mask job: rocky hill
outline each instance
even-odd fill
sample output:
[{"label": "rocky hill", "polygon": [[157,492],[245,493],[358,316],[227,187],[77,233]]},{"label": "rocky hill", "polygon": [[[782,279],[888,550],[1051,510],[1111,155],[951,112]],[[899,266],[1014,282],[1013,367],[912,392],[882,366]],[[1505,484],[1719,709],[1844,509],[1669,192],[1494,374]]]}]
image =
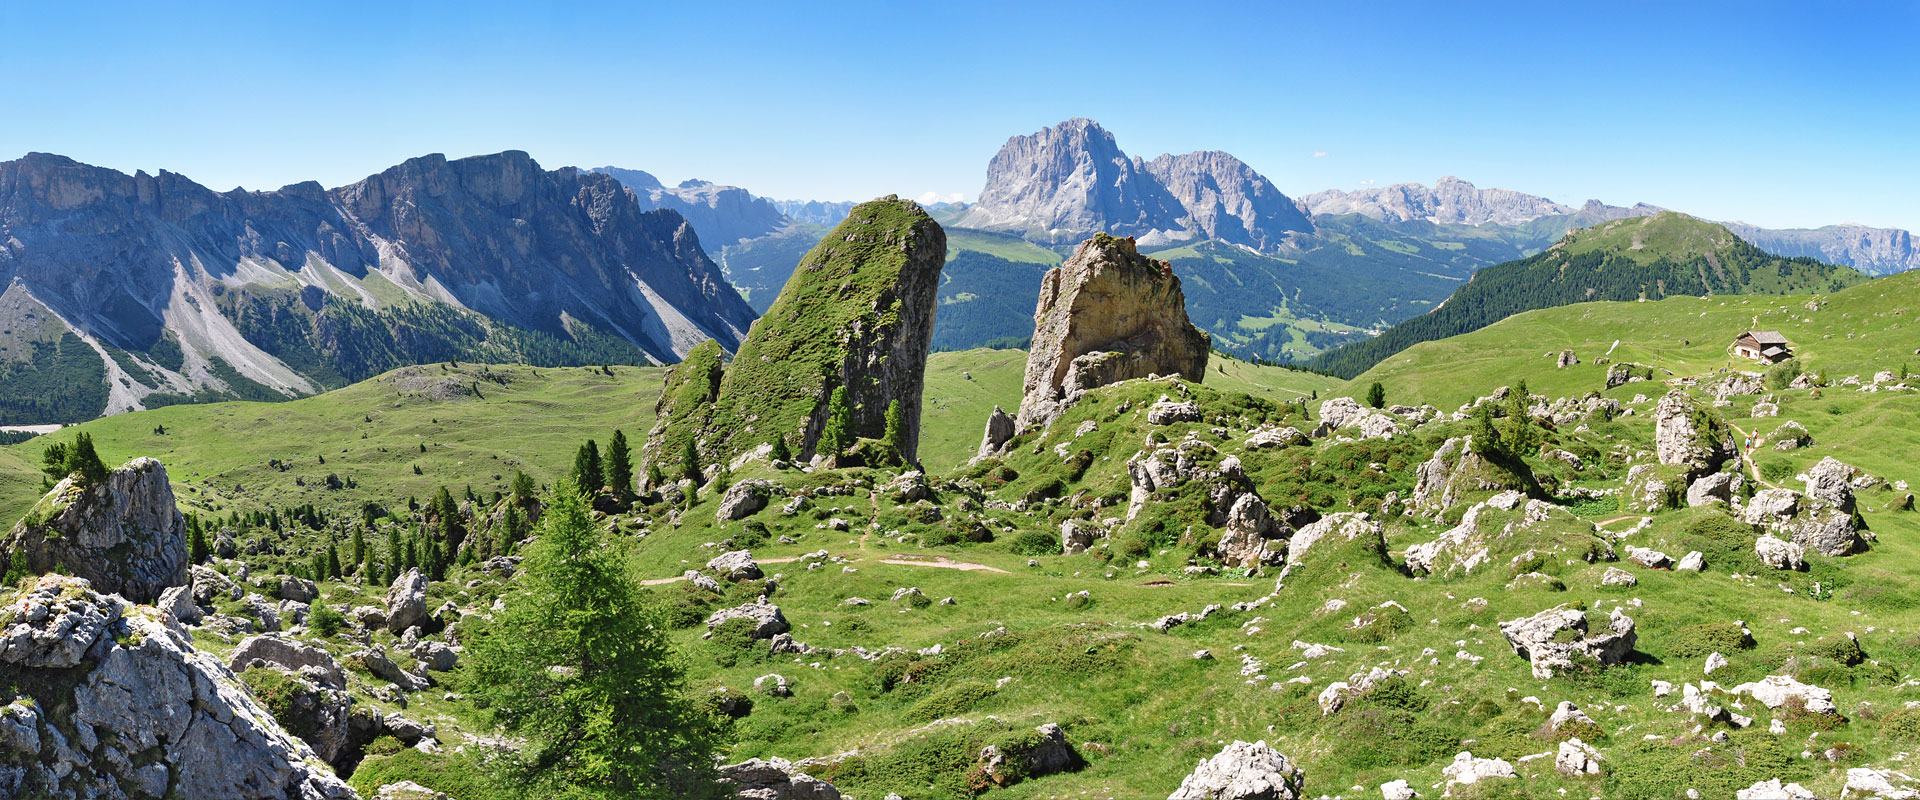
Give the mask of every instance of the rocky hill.
[{"label": "rocky hill", "polygon": [[956,226],[1019,233],[1035,241],[1071,242],[1097,232],[1139,237],[1149,244],[1215,238],[1264,250],[1276,249],[1290,233],[1313,230],[1305,215],[1267,179],[1224,152],[1202,152],[1162,156],[1150,162],[1126,156],[1112,135],[1091,120],[1075,118],[1031,135],[1011,137],[989,164],[986,184],[978,200],[955,221]]},{"label": "rocky hill", "polygon": [[610,175],[632,190],[643,209],[669,209],[675,211],[693,227],[710,256],[718,258],[726,247],[744,240],[770,235],[789,227],[793,221],[772,201],[753,195],[745,189],[694,179],[684,181],[673,187],[664,186],[654,176],[642,171],[608,166],[595,168],[591,172]]},{"label": "rocky hill", "polygon": [[1317,357],[1311,366],[1350,378],[1413,344],[1474,331],[1522,311],[1589,301],[1656,299],[1671,296],[1727,294],[1788,294],[1836,291],[1866,279],[1857,271],[1808,259],[1772,257],[1720,226],[1670,211],[1653,215],[1619,219],[1574,232],[1539,255],[1482,269],[1435,310],[1392,327],[1380,336],[1348,344]]},{"label": "rocky hill", "polygon": [[330,190],[308,182],[268,192],[214,192],[173,173],[127,175],[40,153],[0,165],[0,268],[9,282],[0,311],[10,322],[2,343],[8,389],[0,392],[0,414],[8,423],[70,421],[157,405],[221,398],[278,399],[336,386],[403,364],[457,358],[551,364],[672,361],[705,338],[735,345],[755,316],[702,251],[695,232],[675,211],[645,211],[613,178],[569,169],[546,171],[522,152],[453,160],[437,155],[414,159],[358,183]]},{"label": "rocky hill", "polygon": [[[716,376],[717,352],[708,353],[670,374],[652,441],[693,441],[701,464],[726,463],[745,451],[781,443],[796,458],[839,457],[857,440],[878,440],[897,427],[894,458],[915,459],[921,415],[921,386],[934,323],[935,293],[946,252],[946,235],[918,204],[891,196],[859,205],[804,258],[765,316],[756,323],[723,375]],[[680,468],[680,452],[655,450],[650,462],[672,475]],[[838,446],[822,449],[822,436],[839,437]],[[895,424],[887,420],[892,407],[901,415]]]}]

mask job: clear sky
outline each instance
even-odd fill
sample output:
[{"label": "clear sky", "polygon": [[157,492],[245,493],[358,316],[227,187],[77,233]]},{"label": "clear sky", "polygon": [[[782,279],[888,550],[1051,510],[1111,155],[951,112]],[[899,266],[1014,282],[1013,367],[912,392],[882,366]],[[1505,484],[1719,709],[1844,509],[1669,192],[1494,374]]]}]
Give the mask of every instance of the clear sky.
[{"label": "clear sky", "polygon": [[170,169],[215,188],[271,188],[301,180],[346,184],[412,156],[526,150],[548,167],[614,165],[647,170],[670,182],[697,176],[780,198],[861,199],[888,193],[976,196],[989,158],[1007,138],[1080,115],[1099,120],[1131,155],[1219,148],[1241,157],[1290,194],[1455,176],[1577,204],[1592,196],[1617,204],[1645,201],[1703,216],[1781,227],[1847,222],[1920,229],[1920,3],[1381,3],[1326,0],[1316,3],[744,3],[314,3],[253,3],[8,3],[0,59],[0,160],[42,150],[128,171]]}]

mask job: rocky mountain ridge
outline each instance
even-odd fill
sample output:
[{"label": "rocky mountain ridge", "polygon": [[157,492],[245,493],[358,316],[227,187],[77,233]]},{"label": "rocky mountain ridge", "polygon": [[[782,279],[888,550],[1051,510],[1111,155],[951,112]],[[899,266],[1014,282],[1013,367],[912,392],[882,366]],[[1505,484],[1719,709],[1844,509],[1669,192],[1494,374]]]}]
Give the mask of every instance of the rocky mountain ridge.
[{"label": "rocky mountain ridge", "polygon": [[310,181],[271,191],[215,192],[173,172],[127,174],[43,153],[0,164],[0,277],[9,283],[0,303],[11,324],[4,344],[12,382],[77,383],[96,373],[99,386],[62,386],[76,397],[59,408],[40,408],[41,397],[0,398],[8,422],[80,419],[202,396],[282,397],[303,394],[406,363],[465,356],[553,363],[673,361],[705,338],[735,346],[755,316],[702,250],[693,228],[674,210],[647,210],[614,178],[569,168],[547,171],[521,151],[451,160],[436,154],[410,160],[359,182],[330,190]]}]

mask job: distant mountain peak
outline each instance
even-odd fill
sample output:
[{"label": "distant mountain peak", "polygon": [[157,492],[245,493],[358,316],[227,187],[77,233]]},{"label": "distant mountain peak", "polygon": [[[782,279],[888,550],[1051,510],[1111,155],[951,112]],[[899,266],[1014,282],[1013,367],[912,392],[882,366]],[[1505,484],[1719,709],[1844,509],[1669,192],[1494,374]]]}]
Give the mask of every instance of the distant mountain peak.
[{"label": "distant mountain peak", "polygon": [[987,180],[978,200],[954,223],[959,226],[1013,232],[1044,241],[1072,241],[1097,232],[1136,236],[1148,244],[1214,237],[1263,250],[1277,248],[1290,233],[1311,231],[1311,224],[1297,206],[1269,181],[1235,157],[1220,151],[1202,151],[1180,155],[1162,155],[1150,161],[1126,156],[1111,134],[1091,119],[1074,118],[1028,135],[1011,137],[989,163]]}]

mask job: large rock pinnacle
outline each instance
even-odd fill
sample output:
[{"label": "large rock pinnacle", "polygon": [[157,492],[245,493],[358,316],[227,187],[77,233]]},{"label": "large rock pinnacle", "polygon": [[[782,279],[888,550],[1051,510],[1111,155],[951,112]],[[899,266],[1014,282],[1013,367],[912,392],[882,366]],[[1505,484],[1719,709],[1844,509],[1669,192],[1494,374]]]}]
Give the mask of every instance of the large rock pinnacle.
[{"label": "large rock pinnacle", "polygon": [[58,569],[88,581],[97,591],[118,594],[135,603],[152,604],[165,589],[188,584],[186,528],[164,467],[154,458],[137,458],[112,471],[104,482],[86,487],[70,476],[56,485],[13,530],[5,544],[4,555],[10,559],[15,551],[24,553],[28,568],[41,575]]},{"label": "large rock pinnacle", "polygon": [[1065,263],[1048,272],[1042,283],[1017,426],[1021,432],[1048,425],[1088,389],[1129,379],[1176,374],[1197,382],[1203,379],[1211,339],[1188,321],[1180,282],[1167,263],[1140,256],[1132,239],[1100,234],[1082,243]]}]

